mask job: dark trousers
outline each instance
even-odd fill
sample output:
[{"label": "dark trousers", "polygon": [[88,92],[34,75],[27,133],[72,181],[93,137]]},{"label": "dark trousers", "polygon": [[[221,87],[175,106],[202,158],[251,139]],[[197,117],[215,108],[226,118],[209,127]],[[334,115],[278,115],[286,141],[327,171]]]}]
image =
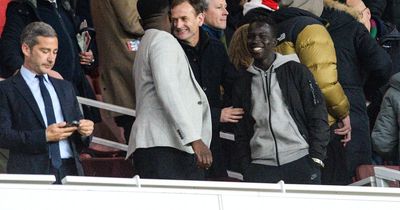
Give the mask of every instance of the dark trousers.
[{"label": "dark trousers", "polygon": [[226,163],[224,159],[224,151],[222,148],[221,140],[219,137],[219,132],[214,132],[213,135],[211,142],[210,149],[212,153],[213,158],[213,162],[210,168],[206,172],[206,178],[209,179],[220,179],[224,178],[228,176],[227,172]]},{"label": "dark trousers", "polygon": [[77,169],[75,164],[75,160],[72,158],[68,159],[62,159],[62,164],[60,168],[58,169],[51,167],[50,172],[50,173],[56,177],[56,182],[53,184],[61,184],[61,181],[65,176],[70,175],[77,175]]},{"label": "dark trousers", "polygon": [[199,168],[198,167],[196,158],[194,154],[190,154],[171,147],[153,147],[151,148],[141,148],[136,150],[133,154],[133,158],[135,169],[138,174],[141,178],[166,179],[193,180],[205,180],[204,170]]},{"label": "dark trousers", "polygon": [[334,133],[334,130],[339,127],[336,123],[330,127],[330,141],[327,147],[327,158],[324,162],[325,166],[322,171],[322,179],[321,177],[322,184],[329,185],[347,185],[351,183],[351,176],[348,170],[348,166],[346,160],[346,153],[345,148],[342,143],[341,140],[344,136],[339,136]]},{"label": "dark trousers", "polygon": [[350,142],[348,142],[345,148],[346,154],[347,169],[351,177],[355,176],[357,167],[364,164],[372,164],[372,145],[370,137],[369,126],[369,120],[367,114],[365,113],[362,115],[355,113],[353,114],[350,110],[350,115],[352,130],[352,138]]},{"label": "dark trousers", "polygon": [[129,144],[129,139],[132,126],[135,119],[136,118],[131,116],[125,115],[121,115],[123,116],[118,116],[114,118],[114,120],[118,127],[122,127],[124,130],[124,135],[126,142],[126,144]]},{"label": "dark trousers", "polygon": [[351,125],[352,129],[351,137],[351,141],[347,143],[346,147],[343,147],[343,144],[339,141],[344,137],[334,134],[334,131],[337,127],[337,123],[331,126],[331,134],[330,141],[327,147],[327,158],[325,162],[325,167],[322,174],[322,183],[332,185],[347,185],[353,182],[351,178],[355,176],[357,167],[364,164],[371,164],[372,154],[371,143],[369,133],[368,118],[363,109],[359,108],[359,112],[350,112]]},{"label": "dark trousers", "polygon": [[321,175],[320,168],[308,155],[299,159],[289,163],[279,166],[270,166],[259,164],[254,164],[252,163],[248,166],[243,174],[244,181],[247,182],[270,183],[276,183],[282,180],[286,183],[293,184],[321,184]]}]

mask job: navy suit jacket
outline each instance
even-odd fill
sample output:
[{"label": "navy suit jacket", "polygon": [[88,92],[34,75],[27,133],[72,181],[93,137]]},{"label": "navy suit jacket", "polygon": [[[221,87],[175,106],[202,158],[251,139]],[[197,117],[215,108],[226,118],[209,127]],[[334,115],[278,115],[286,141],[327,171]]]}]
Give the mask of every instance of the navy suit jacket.
[{"label": "navy suit jacket", "polygon": [[[25,81],[20,73],[4,81],[0,81],[0,148],[9,149],[9,158],[7,168],[7,173],[24,174],[49,174],[50,163],[47,143],[45,133],[46,126],[34,97]],[[73,86],[70,82],[49,77],[55,89],[58,96],[65,121],[70,122],[70,121],[82,119],[82,115],[76,97]],[[83,175],[83,171],[79,159],[78,153],[83,147],[87,147],[90,142],[90,138],[82,138],[78,133],[74,133],[69,139],[77,167],[78,175]]]}]

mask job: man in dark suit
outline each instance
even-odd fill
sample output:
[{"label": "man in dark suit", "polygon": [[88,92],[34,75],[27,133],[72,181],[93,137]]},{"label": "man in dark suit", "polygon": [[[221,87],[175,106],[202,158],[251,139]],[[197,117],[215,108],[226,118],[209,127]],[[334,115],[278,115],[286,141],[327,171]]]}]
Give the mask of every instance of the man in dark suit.
[{"label": "man in dark suit", "polygon": [[73,87],[70,82],[53,78],[48,76],[52,69],[57,55],[58,47],[57,34],[50,25],[42,22],[33,22],[24,29],[21,36],[21,48],[24,55],[24,62],[19,72],[5,81],[0,82],[0,147],[10,151],[7,169],[7,173],[26,174],[52,174],[56,176],[56,183],[60,183],[61,179],[67,175],[83,175],[83,171],[79,161],[78,151],[88,146],[93,129],[93,121],[82,119],[82,117]]}]

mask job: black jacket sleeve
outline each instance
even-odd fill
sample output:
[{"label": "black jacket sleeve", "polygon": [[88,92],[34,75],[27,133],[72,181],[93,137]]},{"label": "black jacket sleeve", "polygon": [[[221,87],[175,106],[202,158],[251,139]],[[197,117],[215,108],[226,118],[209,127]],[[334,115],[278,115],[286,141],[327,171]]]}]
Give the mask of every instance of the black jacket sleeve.
[{"label": "black jacket sleeve", "polygon": [[[219,41],[213,45],[213,52],[217,52],[217,53],[213,59],[218,59],[218,76],[212,77],[213,73],[208,80],[218,80],[218,83],[216,83],[209,81],[210,84],[215,84],[212,87],[212,91],[218,91],[218,94],[213,94],[210,100],[212,120],[213,120],[213,128],[219,128],[221,112],[223,108],[232,106],[232,97],[233,85],[235,81],[238,77],[238,73],[235,68],[231,63],[228,56],[226,51],[223,45]],[[220,93],[221,91],[221,87],[223,88],[222,97]],[[212,40],[213,43],[217,41]],[[213,68],[212,65],[208,67]],[[203,59],[207,59],[207,56]]]},{"label": "black jacket sleeve", "polygon": [[223,51],[222,57],[225,62],[224,61],[224,66],[222,80],[222,85],[224,90],[223,99],[223,107],[228,107],[232,105],[232,99],[233,85],[237,79],[238,77],[238,72],[230,61],[226,51]]},{"label": "black jacket sleeve", "polygon": [[295,70],[302,72],[301,82],[302,88],[299,90],[303,108],[304,109],[306,126],[308,136],[309,152],[310,156],[322,160],[326,159],[326,148],[329,142],[329,137],[330,133],[329,126],[327,118],[328,114],[323,96],[311,73],[306,67],[302,65],[298,65],[298,69]]},{"label": "black jacket sleeve", "polygon": [[11,76],[20,68],[23,63],[23,57],[21,49],[20,38],[23,29],[26,25],[29,20],[34,20],[32,15],[32,11],[27,10],[27,8],[22,6],[21,3],[11,1],[7,7],[6,16],[6,21],[1,38],[0,49],[0,59],[2,67],[0,74],[0,78],[1,77],[7,78]]},{"label": "black jacket sleeve", "polygon": [[248,129],[251,127],[251,118],[248,107],[246,109],[244,102],[245,90],[247,90],[245,81],[246,77],[241,75],[241,78],[234,84],[232,99],[233,107],[238,108],[244,108],[245,112],[243,118],[239,122],[235,124],[234,128],[235,140],[235,162],[238,164],[240,172],[243,173],[248,165],[249,165],[251,161],[250,140],[251,136],[253,135],[253,131]]},{"label": "black jacket sleeve", "polygon": [[355,37],[355,41],[357,53],[359,60],[363,70],[364,70],[368,77],[374,78],[375,84],[374,89],[378,89],[387,83],[390,77],[392,65],[392,62],[389,54],[381,47],[378,44],[374,39],[372,39],[366,28],[362,25],[358,24],[359,29],[358,29]]}]

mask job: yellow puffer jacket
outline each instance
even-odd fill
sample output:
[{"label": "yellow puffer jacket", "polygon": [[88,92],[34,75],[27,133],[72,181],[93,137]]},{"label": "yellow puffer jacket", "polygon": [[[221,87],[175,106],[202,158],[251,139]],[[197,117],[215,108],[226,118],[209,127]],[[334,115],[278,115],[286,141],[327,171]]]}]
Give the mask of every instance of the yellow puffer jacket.
[{"label": "yellow puffer jacket", "polygon": [[350,106],[347,98],[338,80],[336,64],[337,63],[335,50],[333,42],[327,30],[323,25],[312,18],[302,16],[304,17],[295,17],[279,23],[278,40],[279,42],[276,51],[284,55],[296,53],[299,58],[301,63],[305,65],[310,69],[324,96],[329,114],[328,121],[330,125],[334,124],[338,119],[342,119],[348,115]]}]

